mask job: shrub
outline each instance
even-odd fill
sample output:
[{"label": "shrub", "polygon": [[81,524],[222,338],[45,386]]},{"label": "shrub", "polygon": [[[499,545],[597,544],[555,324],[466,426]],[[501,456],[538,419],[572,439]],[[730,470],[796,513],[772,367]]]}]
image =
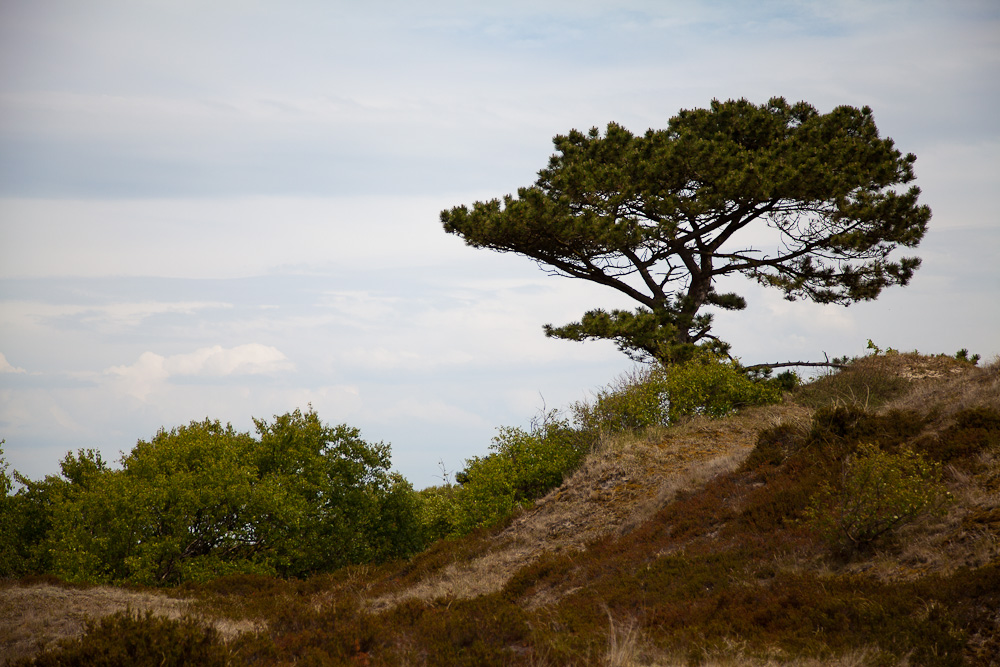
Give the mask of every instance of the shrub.
[{"label": "shrub", "polygon": [[575,421],[581,429],[598,434],[626,432],[640,430],[653,426],[665,425],[669,422],[666,375],[661,367],[654,366],[646,368],[638,368],[621,376],[608,386],[597,391],[593,403],[579,402],[572,406]]},{"label": "shrub", "polygon": [[741,466],[743,470],[751,471],[763,465],[777,466],[784,462],[790,454],[803,446],[804,436],[801,428],[791,423],[781,423],[761,431],[754,448]]},{"label": "shrub", "polygon": [[410,484],[390,469],[389,445],[365,442],[357,429],[344,425],[329,427],[312,410],[278,415],[273,423],[255,419],[259,438],[210,419],[159,433],[149,441],[140,441],[122,460],[122,470],[107,470],[97,458],[71,455],[62,463],[64,481],[58,484],[46,546],[52,558],[52,572],[68,580],[164,585],[237,574],[302,576],[352,563],[383,561],[408,555],[422,548],[417,502]]},{"label": "shrub", "polygon": [[20,570],[23,560],[17,552],[17,527],[15,515],[15,502],[10,493],[13,487],[13,481],[7,472],[9,466],[3,455],[3,448],[4,440],[0,440],[0,576],[7,576]]},{"label": "shrub", "polygon": [[910,381],[900,375],[897,368],[884,361],[885,357],[871,356],[853,360],[840,359],[834,361],[848,364],[845,368],[819,378],[795,389],[795,400],[808,407],[818,408],[844,405],[863,408],[876,408],[899,396],[910,385]]},{"label": "shrub", "polygon": [[885,535],[925,513],[941,507],[950,497],[940,480],[940,465],[927,461],[918,454],[902,447],[898,453],[889,453],[872,444],[860,444],[856,452],[844,460],[838,489],[827,483],[813,499],[806,513],[806,517],[825,539],[839,551],[849,553],[863,549]]},{"label": "shrub", "polygon": [[517,508],[561,484],[565,476],[577,468],[589,450],[590,441],[583,432],[571,428],[568,421],[557,419],[554,411],[527,430],[516,427],[501,427],[491,446],[492,453],[484,457],[475,457],[467,462],[467,467],[460,477],[464,481],[457,499],[459,516],[457,523],[458,532],[464,534],[477,527],[492,525],[510,514]]},{"label": "shrub", "polygon": [[918,440],[916,445],[924,455],[933,460],[946,464],[956,464],[968,469],[976,469],[982,464],[976,456],[994,447],[1000,446],[1000,411],[990,407],[979,406],[956,412],[955,422],[935,437],[925,437]]},{"label": "shrub", "polygon": [[960,361],[967,362],[975,366],[981,360],[981,356],[978,354],[974,354],[970,356],[967,348],[961,348],[954,356],[954,358]]},{"label": "shrub", "polygon": [[755,382],[742,370],[738,363],[724,361],[708,355],[666,369],[666,390],[669,401],[669,417],[672,422],[681,416],[698,414],[714,417],[725,416],[744,406],[779,402],[781,398],[781,388],[775,381],[767,380]]},{"label": "shrub", "polygon": [[742,407],[781,401],[781,388],[795,385],[795,374],[782,374],[777,379],[753,378],[735,362],[726,361],[712,354],[705,353],[682,364],[638,369],[621,377],[613,384],[597,393],[593,403],[578,403],[573,406],[575,420],[583,429],[600,433],[615,433],[641,430],[653,426],[667,425],[682,416],[699,414],[714,417],[725,416]]},{"label": "shrub", "polygon": [[229,652],[214,628],[206,627],[189,617],[176,620],[155,616],[150,612],[143,614],[124,611],[106,617],[98,621],[88,621],[85,634],[80,637],[62,642],[60,646],[29,659],[14,664],[39,667],[70,665],[130,665],[138,667],[180,666],[193,664],[209,666],[230,664]]},{"label": "shrub", "polygon": [[419,520],[425,545],[455,534],[459,524],[459,511],[458,496],[460,491],[459,487],[449,484],[426,488],[416,493],[416,497],[419,503]]}]

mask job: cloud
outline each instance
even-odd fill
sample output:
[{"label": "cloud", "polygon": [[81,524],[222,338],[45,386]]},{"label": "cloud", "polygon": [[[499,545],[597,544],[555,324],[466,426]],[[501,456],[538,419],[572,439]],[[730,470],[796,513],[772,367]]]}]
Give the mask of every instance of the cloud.
[{"label": "cloud", "polygon": [[10,364],[3,353],[0,353],[0,374],[7,373],[17,373],[19,374],[26,373],[26,370],[22,368],[16,367]]},{"label": "cloud", "polygon": [[171,377],[200,377],[219,378],[231,376],[268,374],[290,370],[294,367],[284,354],[276,348],[256,343],[250,343],[227,349],[217,345],[196,350],[190,353],[164,356],[149,351],[144,352],[134,364],[111,367],[104,372],[120,392],[144,400],[155,389]]},{"label": "cloud", "polygon": [[[36,199],[0,197],[0,218],[4,224],[0,246],[0,278],[25,278],[45,276],[100,277],[111,276],[201,278],[240,278],[274,271],[307,270],[312,266],[332,264],[343,270],[361,270],[376,266],[437,266],[465,253],[461,242],[442,233],[438,219],[440,210],[455,203],[449,195],[399,197],[381,195],[374,197],[244,197],[209,199]],[[360,295],[360,291],[340,295],[349,300]]]},{"label": "cloud", "polygon": [[397,419],[415,420],[428,423],[444,425],[450,427],[475,426],[484,426],[488,425],[481,417],[459,407],[437,399],[426,399],[413,396],[403,398],[394,404],[385,408],[382,416]]}]

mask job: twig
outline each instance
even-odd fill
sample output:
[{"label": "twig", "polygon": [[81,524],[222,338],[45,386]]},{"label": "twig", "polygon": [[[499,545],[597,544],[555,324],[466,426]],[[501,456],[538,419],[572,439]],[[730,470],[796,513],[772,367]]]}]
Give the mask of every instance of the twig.
[{"label": "twig", "polygon": [[763,363],[742,367],[746,370],[754,370],[764,368],[775,368],[795,366],[812,367],[822,367],[847,368],[847,364],[842,364],[830,362],[778,362],[774,363]]}]

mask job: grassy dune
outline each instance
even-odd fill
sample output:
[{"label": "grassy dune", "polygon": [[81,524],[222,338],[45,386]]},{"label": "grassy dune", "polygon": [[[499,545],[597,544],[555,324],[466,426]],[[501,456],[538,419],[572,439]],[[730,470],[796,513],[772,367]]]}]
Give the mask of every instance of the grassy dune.
[{"label": "grassy dune", "polygon": [[[676,426],[603,439],[575,474],[534,505],[493,528],[439,543],[410,560],[378,566],[357,566],[298,582],[242,576],[164,591],[72,587],[53,581],[7,581],[0,587],[0,655],[11,665],[35,656],[38,664],[102,664],[606,665],[1000,665],[1000,362],[980,368],[945,357],[896,354],[869,357],[793,391],[780,405],[752,408],[723,419],[692,418]],[[808,509],[825,483],[840,476],[860,443],[874,443],[887,452],[911,451],[937,466],[951,498],[873,543],[846,550],[835,548],[810,522]]]}]

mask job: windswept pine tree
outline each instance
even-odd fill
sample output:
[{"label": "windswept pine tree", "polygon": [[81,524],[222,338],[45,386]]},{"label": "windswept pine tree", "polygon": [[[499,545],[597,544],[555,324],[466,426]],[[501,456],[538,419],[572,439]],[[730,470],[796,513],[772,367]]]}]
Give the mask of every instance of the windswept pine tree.
[{"label": "windswept pine tree", "polygon": [[908,284],[921,259],[891,255],[899,247],[915,248],[923,238],[932,212],[918,201],[919,187],[900,188],[914,180],[914,155],[899,152],[890,138],[881,138],[870,108],[839,107],[823,115],[805,101],[790,105],[781,97],[759,106],[745,100],[713,102],[708,109],[683,110],[665,128],[636,136],[618,124],[554,137],[555,152],[533,186],[518,189],[517,195],[455,207],[440,214],[445,230],[462,237],[468,245],[527,256],[554,274],[589,280],[624,293],[640,304],[634,311],[597,309],[586,312],[578,323],[545,327],[546,336],[575,340],[610,339],[633,358],[674,362],[688,358],[698,344],[724,351],[730,346],[713,334],[710,307],[739,311],[747,306],[743,295],[716,292],[717,279],[737,274],[782,291],[786,298],[845,305],[876,298],[887,286]]}]

